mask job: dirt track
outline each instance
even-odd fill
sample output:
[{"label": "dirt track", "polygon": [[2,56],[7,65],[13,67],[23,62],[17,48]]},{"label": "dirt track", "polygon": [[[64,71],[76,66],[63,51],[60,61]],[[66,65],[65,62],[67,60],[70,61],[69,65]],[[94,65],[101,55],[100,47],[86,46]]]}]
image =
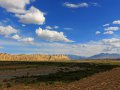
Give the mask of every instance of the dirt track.
[{"label": "dirt track", "polygon": [[90,77],[85,78],[81,80],[67,84],[59,83],[54,84],[56,85],[49,85],[45,86],[47,85],[33,86],[22,86],[24,87],[20,86],[13,87],[10,89],[3,89],[6,90],[120,90],[120,68],[117,68],[113,69],[113,70],[101,73],[98,73]]}]

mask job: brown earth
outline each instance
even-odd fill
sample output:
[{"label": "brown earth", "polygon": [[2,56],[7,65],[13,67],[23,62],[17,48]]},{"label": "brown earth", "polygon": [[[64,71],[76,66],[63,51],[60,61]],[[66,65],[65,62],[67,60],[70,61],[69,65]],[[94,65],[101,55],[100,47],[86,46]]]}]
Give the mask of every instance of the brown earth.
[{"label": "brown earth", "polygon": [[66,56],[64,55],[48,55],[34,54],[28,54],[30,55],[22,54],[17,55],[2,53],[0,53],[0,61],[66,61],[70,59]]},{"label": "brown earth", "polygon": [[[12,79],[12,78],[25,76],[29,75],[30,76],[46,75],[48,75],[48,74],[57,72],[58,68],[54,66],[39,66],[41,67],[36,67],[32,68],[34,67],[28,68],[24,67],[20,68],[22,67],[16,67],[19,69],[10,68],[7,70],[2,69],[4,70],[0,70],[0,82],[4,80]],[[12,70],[9,70],[10,69]]]},{"label": "brown earth", "polygon": [[120,68],[115,68],[110,71],[108,71],[100,73],[95,74],[92,76],[82,79],[81,80],[70,83],[66,84],[68,83],[60,83],[60,82],[50,85],[43,84],[37,85],[23,86],[25,85],[17,85],[14,87],[3,89],[1,90],[120,90]]}]

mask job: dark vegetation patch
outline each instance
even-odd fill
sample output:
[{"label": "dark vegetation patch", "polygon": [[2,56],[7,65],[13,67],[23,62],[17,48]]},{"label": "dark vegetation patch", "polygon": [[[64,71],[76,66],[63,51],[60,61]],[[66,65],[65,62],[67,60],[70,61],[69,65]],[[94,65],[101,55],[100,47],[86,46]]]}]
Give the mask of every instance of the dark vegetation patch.
[{"label": "dark vegetation patch", "polygon": [[0,82],[0,90],[2,88],[2,84]]}]

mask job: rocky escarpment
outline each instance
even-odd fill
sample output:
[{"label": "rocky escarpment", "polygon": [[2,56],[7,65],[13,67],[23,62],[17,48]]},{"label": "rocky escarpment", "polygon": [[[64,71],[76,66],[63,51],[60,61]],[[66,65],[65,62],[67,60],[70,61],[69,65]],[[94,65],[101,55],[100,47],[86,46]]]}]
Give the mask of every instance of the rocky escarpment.
[{"label": "rocky escarpment", "polygon": [[34,54],[27,55],[25,54],[21,54],[15,55],[11,54],[1,53],[0,56],[0,61],[65,61],[69,60],[68,56],[62,55],[48,55]]}]

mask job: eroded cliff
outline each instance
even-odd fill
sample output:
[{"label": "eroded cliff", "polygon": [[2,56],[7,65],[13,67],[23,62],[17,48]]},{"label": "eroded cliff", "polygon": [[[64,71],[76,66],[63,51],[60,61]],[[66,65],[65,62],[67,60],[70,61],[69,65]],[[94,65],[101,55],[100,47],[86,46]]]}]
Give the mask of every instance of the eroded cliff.
[{"label": "eroded cliff", "polygon": [[64,55],[48,55],[34,54],[28,54],[30,55],[24,54],[20,54],[16,55],[3,53],[0,53],[0,61],[65,61],[69,60],[69,57]]}]

